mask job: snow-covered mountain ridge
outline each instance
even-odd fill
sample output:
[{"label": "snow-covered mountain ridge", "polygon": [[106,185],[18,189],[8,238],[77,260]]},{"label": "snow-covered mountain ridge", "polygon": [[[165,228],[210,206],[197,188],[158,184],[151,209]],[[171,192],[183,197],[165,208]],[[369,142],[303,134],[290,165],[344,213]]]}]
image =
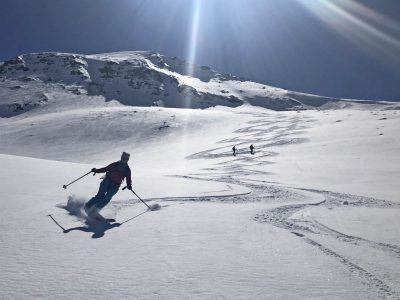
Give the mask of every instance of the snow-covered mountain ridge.
[{"label": "snow-covered mountain ridge", "polygon": [[278,88],[245,80],[231,75],[221,74],[208,67],[194,65],[178,59],[164,56],[156,53],[135,51],[88,55],[60,53],[41,53],[20,55],[13,59],[0,63],[0,91],[1,95],[0,110],[0,117],[16,115],[40,106],[46,105],[49,100],[48,93],[55,91],[63,91],[67,93],[104,96],[108,100],[116,100],[125,105],[136,106],[160,106],[180,108],[206,108],[218,105],[234,107],[247,103],[275,110],[294,110],[320,107],[329,103],[336,103],[340,100],[331,98],[293,92]]}]

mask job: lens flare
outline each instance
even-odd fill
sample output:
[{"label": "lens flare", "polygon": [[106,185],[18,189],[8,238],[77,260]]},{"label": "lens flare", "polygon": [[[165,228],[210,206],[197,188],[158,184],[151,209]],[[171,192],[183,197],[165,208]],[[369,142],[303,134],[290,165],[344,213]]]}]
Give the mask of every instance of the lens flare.
[{"label": "lens flare", "polygon": [[192,12],[192,21],[190,33],[188,52],[187,59],[190,64],[189,65],[189,69],[187,70],[189,75],[192,76],[194,72],[194,63],[196,60],[196,58],[198,39],[200,21],[201,9],[201,0],[195,0],[193,5]]},{"label": "lens flare", "polygon": [[[357,44],[363,50],[376,57],[377,54],[384,55],[396,60],[400,60],[400,23],[383,15],[360,3],[350,0],[317,0],[313,1],[301,0],[300,3],[320,19],[343,36],[352,42]],[[383,28],[388,29],[384,31]]]},{"label": "lens flare", "polygon": [[[202,9],[201,4],[201,0],[193,0],[191,15],[191,22],[189,35],[187,47],[187,52],[186,56],[187,66],[186,75],[193,76],[195,72],[196,62],[196,58],[198,46],[198,40],[201,15]],[[184,115],[183,122],[183,127],[180,146],[180,151],[182,156],[186,156],[188,151],[188,145],[189,141],[188,136],[188,130],[190,115],[190,111],[191,110],[187,109]],[[184,98],[183,108],[192,108],[192,100],[189,92]],[[181,164],[181,172],[186,174],[186,164]]]}]

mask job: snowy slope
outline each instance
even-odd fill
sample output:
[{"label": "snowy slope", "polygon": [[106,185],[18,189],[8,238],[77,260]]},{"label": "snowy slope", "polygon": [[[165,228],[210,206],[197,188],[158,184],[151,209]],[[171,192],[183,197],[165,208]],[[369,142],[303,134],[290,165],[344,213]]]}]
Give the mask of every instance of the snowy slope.
[{"label": "snowy slope", "polygon": [[[368,165],[370,161],[384,161],[385,157],[396,157],[400,144],[396,133],[400,120],[397,111],[381,111],[374,107],[369,111],[353,109],[323,112],[274,112],[252,107],[189,110],[111,106],[103,100],[82,96],[72,100],[73,109],[54,103],[46,108],[40,108],[15,117],[1,119],[0,152],[45,158],[50,160],[34,159],[20,156],[0,155],[1,206],[0,261],[3,271],[0,280],[1,297],[5,299],[52,298],[67,299],[84,297],[107,298],[172,299],[180,298],[203,299],[217,298],[244,299],[252,298],[297,299],[319,298],[332,299],[395,299],[399,298],[400,240],[394,229],[398,228],[399,212],[398,186],[394,184],[400,173],[399,165],[393,164],[387,173],[376,164]],[[162,210],[155,212],[146,212],[146,207],[127,192],[120,191],[103,212],[104,216],[116,218],[120,226],[83,222],[63,209],[69,198],[86,200],[96,193],[99,177],[89,176],[64,190],[60,187],[96,166],[101,166],[117,159],[122,150],[131,151],[134,188],[143,198],[161,204]],[[368,172],[358,172],[356,185],[346,185],[353,175],[346,171],[361,164],[369,167]],[[343,166],[335,155],[337,140],[344,140],[352,153],[342,152]],[[384,148],[371,130],[372,126],[381,126],[385,139]],[[319,148],[320,130],[331,144]],[[363,157],[364,142],[369,133],[369,152]],[[247,146],[252,142],[256,147],[255,155],[249,155]],[[346,125],[353,130],[332,130],[331,126]],[[286,166],[289,152],[296,158],[293,165]],[[238,155],[233,157],[230,150],[233,145],[237,145]],[[334,161],[328,165],[324,161],[330,154]],[[369,123],[367,127],[359,126],[359,119]],[[364,120],[371,112],[378,115]],[[327,178],[317,172],[330,173]],[[352,158],[356,152],[360,159]]]},{"label": "snowy slope", "polygon": [[[222,298],[239,299],[258,298],[291,299],[318,298],[375,299],[397,290],[392,285],[388,293],[379,290],[386,285],[373,286],[375,277],[352,271],[348,266],[282,228],[255,221],[254,216],[265,210],[270,210],[282,205],[316,203],[322,201],[322,197],[299,191],[295,193],[289,190],[280,196],[271,190],[275,198],[256,202],[250,197],[242,198],[243,203],[221,202],[210,193],[209,201],[194,201],[200,193],[189,202],[182,199],[168,197],[171,186],[163,187],[163,200],[158,200],[163,209],[156,212],[146,212],[143,205],[122,192],[104,211],[104,215],[117,218],[121,225],[111,225],[81,222],[56,206],[65,204],[67,196],[77,192],[83,193],[83,198],[96,191],[96,183],[93,178],[88,178],[66,191],[59,188],[70,175],[83,173],[92,166],[48,161],[0,155],[1,163],[9,172],[1,172],[2,192],[1,230],[0,235],[2,275],[0,281],[1,299],[16,299],[41,298],[47,299],[98,298],[173,299],[182,298],[199,299]],[[16,189],[15,180],[19,183]]]},{"label": "snowy slope", "polygon": [[[396,163],[400,152],[400,115],[397,103],[328,100],[322,97],[298,94],[219,74],[205,67],[188,66],[179,60],[145,52],[130,52],[95,55],[45,54],[26,55],[2,65],[0,135],[0,299],[7,299],[115,299],[400,299],[400,237],[396,230],[400,225],[400,190],[398,184],[400,165]],[[160,203],[162,210],[151,212],[128,191],[119,191],[102,213],[117,220],[115,225],[88,221],[68,213],[65,207],[70,198],[77,203],[87,200],[97,192],[100,176],[88,176],[64,190],[62,186],[95,167],[100,167],[118,159],[122,151],[130,151],[134,190],[149,203]],[[299,107],[295,99],[301,108],[318,107],[318,110],[274,111],[261,107],[239,104],[247,102],[279,110]],[[164,105],[176,108],[149,107],[162,96]],[[219,103],[228,105],[203,109],[180,109],[175,107],[209,107]],[[235,104],[227,99],[235,93],[239,102]],[[255,155],[249,153],[249,144],[255,145]],[[189,92],[179,91],[181,86],[190,86]],[[234,144],[238,148],[237,156],[231,155]],[[151,94],[162,86],[161,95]],[[217,92],[222,86],[228,93]],[[204,105],[206,95],[211,102]],[[189,95],[199,93],[198,99]],[[171,96],[163,96],[166,89]]]}]

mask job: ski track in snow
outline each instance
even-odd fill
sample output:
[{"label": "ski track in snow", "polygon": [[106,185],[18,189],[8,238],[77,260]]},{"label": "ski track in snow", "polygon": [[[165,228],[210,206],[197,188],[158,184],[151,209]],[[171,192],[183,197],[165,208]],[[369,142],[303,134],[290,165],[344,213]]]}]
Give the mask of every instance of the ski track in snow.
[{"label": "ski track in snow", "polygon": [[[248,175],[269,175],[266,171],[250,169],[255,166],[264,166],[270,164],[268,158],[279,154],[268,149],[271,147],[306,142],[307,139],[297,136],[302,134],[307,127],[300,124],[298,116],[288,117],[283,115],[279,126],[272,120],[268,114],[256,114],[257,120],[249,122],[248,126],[235,131],[238,136],[220,141],[221,147],[206,150],[190,155],[186,159],[216,159],[232,157],[232,151],[225,151],[235,145],[239,150],[233,160],[216,163],[214,167],[205,169],[198,173],[182,177],[201,180],[219,181],[243,185],[252,190],[250,195],[233,196],[220,198],[214,197],[191,198],[184,200],[199,201],[219,201],[236,203],[254,201],[264,201],[280,203],[279,207],[260,212],[254,216],[254,220],[262,223],[266,223],[289,231],[300,238],[306,243],[314,246],[327,256],[331,257],[348,269],[350,273],[357,275],[361,282],[367,286],[376,288],[377,297],[384,299],[400,299],[400,290],[398,285],[385,283],[388,281],[397,282],[388,275],[383,279],[356,261],[314,240],[310,235],[324,235],[343,243],[349,244],[355,247],[363,246],[372,248],[391,255],[394,260],[400,261],[400,246],[378,242],[342,233],[322,224],[313,218],[306,220],[290,219],[294,214],[309,206],[323,206],[329,208],[343,206],[346,200],[347,207],[395,208],[400,209],[400,204],[374,198],[312,189],[283,187],[266,181],[249,183],[249,179],[242,179]],[[320,196],[324,200],[317,202],[308,202],[304,191]],[[250,155],[248,148],[240,149],[241,146],[247,146],[253,142],[256,146],[255,155]],[[281,205],[281,203],[301,202],[297,204]],[[304,120],[303,118],[301,123],[314,121],[312,119]]]},{"label": "ski track in snow", "polygon": [[[338,207],[343,207],[346,201],[349,208],[381,208],[400,209],[400,204],[374,198],[314,189],[284,186],[270,181],[256,180],[251,175],[265,176],[270,174],[267,170],[267,166],[273,163],[270,159],[280,154],[270,148],[308,142],[301,134],[306,133],[308,123],[315,120],[303,116],[283,114],[278,113],[279,123],[276,122],[277,116],[266,113],[250,113],[256,119],[247,123],[245,127],[234,131],[234,137],[221,140],[217,143],[218,147],[194,153],[186,157],[190,160],[203,159],[216,161],[212,166],[187,175],[175,175],[179,177],[203,181],[218,181],[226,183],[228,190],[230,184],[246,186],[252,193],[230,196],[211,196],[159,199],[146,199],[150,200],[159,200],[163,207],[169,206],[171,202],[202,201],[222,202],[231,203],[262,202],[273,204],[273,208],[260,211],[253,216],[254,221],[267,224],[290,232],[306,243],[332,259],[349,271],[349,276],[354,275],[369,288],[375,288],[377,298],[390,299],[400,299],[400,289],[394,276],[388,273],[383,277],[381,273],[377,271],[373,261],[366,265],[365,260],[355,258],[347,252],[342,251],[340,245],[345,245],[351,249],[368,248],[391,257],[394,263],[400,263],[400,247],[389,243],[379,242],[353,235],[343,233],[329,226],[323,224],[313,217],[303,218],[292,218],[295,214],[311,207],[317,207],[331,209]],[[148,212],[145,208],[140,212],[118,223],[108,224],[83,219],[76,210],[61,206],[78,219],[78,225],[68,228],[58,220],[56,215],[49,215],[50,219],[65,233],[73,231],[81,231],[91,233],[93,238],[103,237],[106,231],[122,225]],[[109,204],[108,209],[113,218],[120,212],[130,207],[143,205],[137,201],[121,201],[115,200]],[[250,155],[248,147],[251,143],[256,146],[254,155]],[[236,156],[232,156],[231,148],[235,145],[238,149]],[[328,239],[334,241],[334,246],[324,243]]]}]

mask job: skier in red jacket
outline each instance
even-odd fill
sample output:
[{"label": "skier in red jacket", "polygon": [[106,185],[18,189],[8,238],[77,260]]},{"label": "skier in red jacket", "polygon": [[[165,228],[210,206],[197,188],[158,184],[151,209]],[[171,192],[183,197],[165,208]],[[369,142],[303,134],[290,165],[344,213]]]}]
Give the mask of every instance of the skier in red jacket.
[{"label": "skier in red jacket", "polygon": [[128,165],[128,162],[130,157],[130,153],[123,152],[120,161],[112,163],[106,167],[98,169],[94,168],[93,167],[92,172],[97,173],[102,173],[106,172],[106,175],[104,179],[100,184],[99,190],[96,196],[92,198],[85,204],[84,208],[87,214],[89,215],[94,212],[98,212],[110,202],[112,198],[118,191],[120,186],[124,179],[126,178],[127,188],[132,191],[131,171]]}]

